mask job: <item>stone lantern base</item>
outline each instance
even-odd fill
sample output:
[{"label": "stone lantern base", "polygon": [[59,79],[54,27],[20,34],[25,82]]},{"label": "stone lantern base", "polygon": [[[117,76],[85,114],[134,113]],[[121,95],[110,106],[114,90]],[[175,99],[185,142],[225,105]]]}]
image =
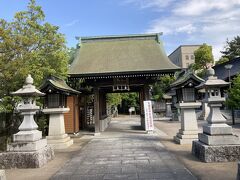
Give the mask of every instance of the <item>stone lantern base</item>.
[{"label": "stone lantern base", "polygon": [[[52,148],[50,146],[46,145],[44,148],[34,151],[27,151],[23,152],[19,151],[14,152],[14,151],[0,153],[0,168],[6,169],[11,168],[39,168],[43,166],[53,159],[54,157],[54,152]],[[19,148],[23,143],[17,145]]]},{"label": "stone lantern base", "polygon": [[211,145],[213,146],[207,145],[199,141],[193,141],[192,146],[192,154],[199,159],[204,162],[222,162],[235,161],[240,160],[240,145]]},{"label": "stone lantern base", "polygon": [[42,135],[41,131],[35,130],[30,130],[28,131],[20,131],[16,134],[14,134],[14,142],[8,145],[7,150],[9,152],[0,153],[0,168],[37,168],[41,167],[54,158],[54,153],[53,149],[49,146],[48,147],[46,139],[42,139]]},{"label": "stone lantern base", "polygon": [[68,147],[72,145],[73,144],[73,140],[65,133],[64,114],[70,110],[69,108],[49,108],[47,109],[43,109],[43,111],[45,114],[49,114],[49,132],[47,138],[47,143],[53,147],[55,149],[63,149]]},{"label": "stone lantern base", "polygon": [[181,128],[174,138],[174,141],[179,144],[192,144],[192,141],[197,140],[198,140],[198,133],[199,133],[196,116],[195,109],[196,108],[200,107],[201,104],[198,102],[188,102],[186,103],[180,103],[175,106],[180,109],[181,109]]}]

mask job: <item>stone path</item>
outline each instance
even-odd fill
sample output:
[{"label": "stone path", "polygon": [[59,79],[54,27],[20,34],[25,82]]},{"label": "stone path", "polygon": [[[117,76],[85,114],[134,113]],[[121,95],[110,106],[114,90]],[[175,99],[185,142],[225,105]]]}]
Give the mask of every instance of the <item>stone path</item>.
[{"label": "stone path", "polygon": [[137,179],[142,179],[146,180],[151,179],[162,179],[166,180],[177,179],[183,179],[185,180],[196,179],[175,157],[175,156],[168,152],[161,143],[158,134],[146,134],[138,128],[140,124],[139,118],[124,118],[117,118],[112,121],[109,128],[99,136],[95,136],[81,151],[80,153],[76,155],[61,169],[51,178],[54,179],[69,179],[92,180],[98,180],[107,179],[105,180],[121,179],[125,180],[130,179],[134,180]]}]

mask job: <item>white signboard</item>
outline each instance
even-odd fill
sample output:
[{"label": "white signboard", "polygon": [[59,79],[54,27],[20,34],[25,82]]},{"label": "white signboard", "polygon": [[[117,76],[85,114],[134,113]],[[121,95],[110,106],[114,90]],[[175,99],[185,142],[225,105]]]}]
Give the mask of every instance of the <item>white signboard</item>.
[{"label": "white signboard", "polygon": [[145,130],[148,131],[153,131],[154,129],[153,118],[152,103],[151,101],[144,101],[144,105],[145,119]]}]

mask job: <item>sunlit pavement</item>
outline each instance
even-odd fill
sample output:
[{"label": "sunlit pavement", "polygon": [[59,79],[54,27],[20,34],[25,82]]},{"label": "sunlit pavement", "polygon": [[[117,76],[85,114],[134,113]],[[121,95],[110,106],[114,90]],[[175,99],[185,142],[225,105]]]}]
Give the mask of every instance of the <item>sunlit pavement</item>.
[{"label": "sunlit pavement", "polygon": [[177,179],[196,179],[176,158],[174,155],[167,151],[160,141],[159,133],[147,134],[140,128],[140,118],[137,116],[133,117],[125,116],[121,116],[112,120],[108,129],[100,134],[99,136],[95,136],[85,147],[68,162],[51,178],[54,179],[77,179],[86,180],[93,179],[97,180],[106,179],[142,179],[146,180],[151,179],[162,179],[166,180]]}]

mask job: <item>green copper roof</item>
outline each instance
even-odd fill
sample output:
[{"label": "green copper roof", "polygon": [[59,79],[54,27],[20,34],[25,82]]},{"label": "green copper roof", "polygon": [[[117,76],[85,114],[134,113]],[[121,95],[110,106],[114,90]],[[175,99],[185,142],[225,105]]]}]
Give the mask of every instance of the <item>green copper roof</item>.
[{"label": "green copper roof", "polygon": [[65,92],[67,92],[73,94],[80,94],[80,92],[75,90],[67,85],[65,81],[62,79],[55,76],[50,76],[50,78],[49,76],[41,86],[40,89],[43,91],[48,89],[45,88],[49,86],[49,85],[55,89]]},{"label": "green copper roof", "polygon": [[194,73],[191,71],[186,72],[184,75],[181,76],[175,81],[170,85],[170,88],[176,88],[183,85],[185,83],[189,80],[191,79],[195,80],[199,84],[205,81],[203,80],[205,79],[203,79],[199,77]]},{"label": "green copper roof", "polygon": [[69,72],[70,75],[83,75],[90,74],[111,73],[155,71],[169,71],[167,70],[173,71],[179,68],[170,61],[167,56],[163,48],[163,44],[159,38],[159,34],[149,34],[145,35],[137,35],[115,36],[91,37],[79,38],[79,48],[76,57],[71,65]]}]

